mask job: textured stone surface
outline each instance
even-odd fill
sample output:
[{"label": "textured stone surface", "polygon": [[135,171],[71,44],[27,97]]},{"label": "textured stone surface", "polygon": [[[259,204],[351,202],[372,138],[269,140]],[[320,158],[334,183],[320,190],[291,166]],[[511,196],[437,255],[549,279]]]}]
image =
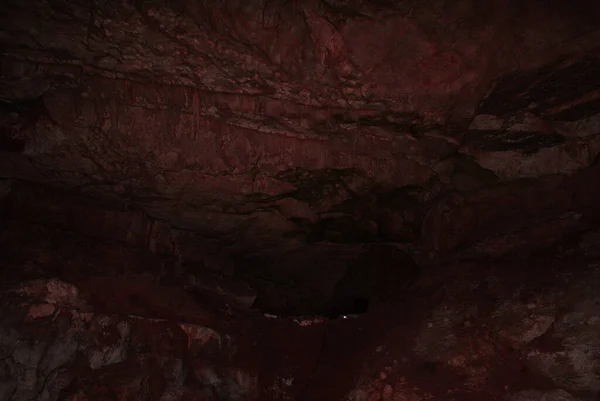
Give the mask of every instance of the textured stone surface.
[{"label": "textured stone surface", "polygon": [[[196,360],[205,360],[211,352],[231,353],[232,339],[221,341],[224,336],[205,327],[131,315],[127,316],[109,315],[95,312],[93,307],[81,299],[76,286],[54,279],[27,283],[4,294],[3,325],[1,347],[5,355],[1,391],[5,400],[54,400],[58,399],[83,400],[116,397],[111,399],[181,399],[190,393],[183,382]],[[256,376],[234,368],[221,377],[215,374],[211,378],[212,364],[205,362],[204,370],[194,371],[195,379],[199,381],[198,392],[206,399],[213,399],[218,393],[219,399],[250,399],[257,393]]]},{"label": "textured stone surface", "polygon": [[[419,326],[398,322],[398,326],[388,325],[387,330],[377,341],[378,346],[366,355],[365,365],[373,363],[373,367],[366,370],[355,390],[349,393],[349,400],[389,399],[394,400],[479,400],[483,399],[538,400],[591,400],[598,395],[596,374],[598,362],[596,315],[599,308],[594,296],[583,288],[597,288],[598,269],[596,263],[564,270],[573,258],[567,254],[540,261],[528,260],[530,267],[525,271],[515,271],[515,261],[498,263],[487,268],[488,277],[473,263],[471,271],[467,265],[461,265],[462,277],[445,282],[440,295],[441,302],[420,317]],[[536,283],[527,278],[544,265],[547,276]],[[412,349],[406,346],[406,340],[411,343]]]},{"label": "textured stone surface", "polygon": [[[596,103],[598,96],[598,6],[581,1],[569,6],[553,2],[485,1],[368,2],[354,1],[285,3],[255,1],[241,7],[234,1],[112,3],[31,0],[5,3],[0,17],[2,54],[0,125],[0,175],[67,187],[129,205],[133,204],[179,228],[190,229],[235,245],[237,254],[301,248],[311,241],[357,242],[393,241],[420,247],[418,204],[455,190],[466,191],[515,179],[574,173],[591,165],[600,150]],[[419,191],[400,194],[408,187]]]},{"label": "textured stone surface", "polygon": [[546,392],[539,391],[535,390],[530,390],[517,393],[510,398],[511,401],[552,401],[578,401],[583,399],[574,396],[565,391],[561,390]]},{"label": "textured stone surface", "polygon": [[42,0],[4,0],[0,10],[0,396],[1,400],[316,400],[593,401],[599,393],[598,224],[600,220],[600,9],[594,1],[490,0],[365,1],[361,0],[291,1],[176,0],[123,2]]},{"label": "textured stone surface", "polygon": [[[0,213],[0,395],[6,400],[145,400],[432,400],[546,400],[591,401],[598,395],[600,347],[598,340],[598,254],[594,252],[594,229],[541,253],[507,253],[500,259],[475,252],[433,268],[417,269],[411,257],[393,244],[317,244],[254,268],[255,276],[248,277],[237,269],[216,271],[201,260],[212,247],[198,247],[198,254],[182,252],[176,229],[133,210],[117,210],[106,204],[59,191],[20,184],[11,186]],[[343,300],[367,297],[370,305],[366,313],[346,314]],[[332,310],[336,315],[288,316],[295,311]]]}]

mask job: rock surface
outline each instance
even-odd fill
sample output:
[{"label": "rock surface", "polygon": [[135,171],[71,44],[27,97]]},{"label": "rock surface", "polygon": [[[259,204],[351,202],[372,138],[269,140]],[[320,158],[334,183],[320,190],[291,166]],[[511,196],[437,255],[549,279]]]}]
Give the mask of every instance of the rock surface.
[{"label": "rock surface", "polygon": [[[499,260],[477,254],[423,270],[410,280],[393,278],[391,264],[412,262],[407,254],[389,246],[377,245],[368,250],[322,249],[321,257],[338,256],[328,279],[321,277],[323,304],[354,291],[372,291],[368,312],[335,317],[274,315],[257,309],[280,304],[284,293],[290,302],[306,306],[311,293],[285,292],[286,285],[256,286],[254,292],[240,291],[237,283],[245,281],[238,271],[215,273],[214,268],[190,264],[176,249],[149,245],[163,243],[158,237],[138,235],[155,233],[154,224],[135,211],[109,209],[106,205],[52,190],[15,185],[2,203],[0,246],[0,396],[7,400],[148,400],[388,400],[593,401],[600,392],[600,344],[598,336],[600,321],[600,261],[594,249],[595,230],[542,254],[512,254]],[[191,282],[173,266],[178,260],[197,281]],[[32,191],[43,191],[45,196],[18,198]],[[375,269],[357,269],[367,257]],[[18,213],[19,207],[30,207],[32,214]],[[415,275],[408,267],[403,274]],[[384,298],[396,288],[395,296]]]},{"label": "rock surface", "polygon": [[538,1],[369,1],[251,2],[243,6],[234,1],[101,3],[24,0],[4,2],[0,17],[2,53],[0,125],[0,176],[47,183],[135,206],[171,225],[225,241],[236,254],[266,258],[274,252],[301,249],[314,241],[351,242],[390,241],[408,244],[408,250],[429,245],[433,234],[420,232],[422,217],[437,206],[433,199],[519,180],[573,174],[592,165],[600,151],[598,114],[600,9],[594,2],[578,1],[568,5]]},{"label": "rock surface", "polygon": [[123,1],[3,0],[0,13],[0,400],[91,400],[471,401],[595,401],[600,393],[600,261],[600,8],[595,1],[487,0],[368,1],[364,0],[256,1],[213,0]]}]

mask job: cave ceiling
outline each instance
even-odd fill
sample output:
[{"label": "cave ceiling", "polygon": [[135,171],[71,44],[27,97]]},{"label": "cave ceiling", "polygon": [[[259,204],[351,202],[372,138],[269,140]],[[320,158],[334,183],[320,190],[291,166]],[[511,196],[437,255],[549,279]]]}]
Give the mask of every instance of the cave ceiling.
[{"label": "cave ceiling", "polygon": [[248,255],[300,250],[308,245],[389,242],[427,257],[470,242],[485,222],[506,232],[533,218],[543,232],[550,224],[573,227],[577,218],[565,214],[578,206],[591,208],[596,200],[575,183],[597,178],[594,168],[600,148],[600,7],[594,2],[468,0],[454,1],[248,1],[220,0],[120,1],[4,0],[0,8],[0,177],[70,189],[144,210],[148,215],[226,242],[234,253]]}]

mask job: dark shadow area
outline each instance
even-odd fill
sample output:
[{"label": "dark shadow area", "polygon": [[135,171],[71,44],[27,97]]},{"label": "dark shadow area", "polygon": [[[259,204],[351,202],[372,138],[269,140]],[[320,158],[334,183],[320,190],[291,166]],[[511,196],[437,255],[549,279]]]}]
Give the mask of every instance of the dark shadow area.
[{"label": "dark shadow area", "polygon": [[369,307],[370,301],[364,298],[353,298],[345,302],[339,304],[331,305],[331,309],[326,316],[330,319],[335,319],[347,317],[349,315],[358,315],[366,313],[369,311]]},{"label": "dark shadow area", "polygon": [[5,135],[0,132],[0,151],[12,153],[22,153],[26,145],[26,141],[21,139],[11,138]]}]

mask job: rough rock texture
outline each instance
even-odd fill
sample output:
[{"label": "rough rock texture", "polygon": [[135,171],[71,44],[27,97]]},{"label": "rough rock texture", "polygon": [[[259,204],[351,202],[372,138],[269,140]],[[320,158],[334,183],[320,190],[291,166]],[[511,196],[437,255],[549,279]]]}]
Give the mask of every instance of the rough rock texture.
[{"label": "rough rock texture", "polygon": [[252,2],[219,1],[117,2],[4,1],[0,18],[0,41],[2,45],[0,175],[52,184],[142,207],[145,212],[179,227],[222,239],[236,253],[263,259],[316,241],[349,242],[389,241],[406,244],[409,251],[429,246],[437,233],[422,232],[423,219],[444,195],[498,185],[514,180],[572,174],[591,165],[598,154],[600,69],[598,55],[600,8],[594,2],[490,1],[368,1]]},{"label": "rough rock texture", "polygon": [[[323,279],[323,293],[364,296],[351,290],[373,291],[368,313],[330,318],[319,316],[279,316],[267,314],[248,302],[248,287],[241,287],[237,271],[215,273],[214,266],[186,263],[200,260],[206,248],[198,247],[198,254],[157,253],[164,241],[152,231],[153,223],[132,210],[116,210],[88,200],[46,188],[38,189],[16,184],[2,203],[0,242],[0,396],[1,400],[299,400],[386,400],[595,401],[600,393],[600,297],[599,229],[589,231],[542,255],[513,254],[502,259],[474,255],[469,260],[457,259],[420,273],[408,288],[405,280],[392,281],[384,259],[390,255],[406,261],[406,253],[380,245],[351,257],[344,276],[342,265],[336,278]],[[273,293],[258,284],[258,306],[265,307]],[[357,269],[362,258],[370,258],[371,270]],[[177,259],[186,266],[184,274],[174,268]],[[396,285],[395,297],[384,295]],[[26,197],[31,191],[45,196]],[[366,282],[361,288],[347,283]]]},{"label": "rough rock texture", "polygon": [[[79,289],[71,284],[53,279],[46,281],[28,282],[3,294],[4,309],[1,348],[6,357],[3,363],[2,400],[54,400],[141,399],[164,400],[187,399],[257,399],[257,377],[238,368],[216,366],[209,361],[219,358],[235,363],[233,338],[200,325],[132,315],[116,315],[99,313],[79,296]],[[186,388],[185,382],[195,381],[193,389]]]},{"label": "rough rock texture", "polygon": [[[445,267],[454,272],[460,272],[465,276],[445,283],[439,302],[423,315],[413,313],[422,319],[418,327],[405,322],[395,327],[391,322],[366,359],[368,368],[349,398],[353,400],[541,400],[595,400],[600,393],[598,387],[600,355],[597,318],[600,308],[595,295],[590,296],[589,290],[597,293],[600,275],[597,264],[580,258],[574,264],[572,252],[546,259],[511,261],[507,263],[489,263],[486,275],[482,274],[480,263]],[[527,263],[529,270],[525,274],[520,264]],[[538,274],[545,269],[545,278]]]},{"label": "rough rock texture", "polygon": [[159,1],[4,0],[0,6],[0,383],[0,399],[19,400],[384,400],[596,401],[600,390],[599,262],[600,236],[600,8],[594,1],[455,0]]}]

